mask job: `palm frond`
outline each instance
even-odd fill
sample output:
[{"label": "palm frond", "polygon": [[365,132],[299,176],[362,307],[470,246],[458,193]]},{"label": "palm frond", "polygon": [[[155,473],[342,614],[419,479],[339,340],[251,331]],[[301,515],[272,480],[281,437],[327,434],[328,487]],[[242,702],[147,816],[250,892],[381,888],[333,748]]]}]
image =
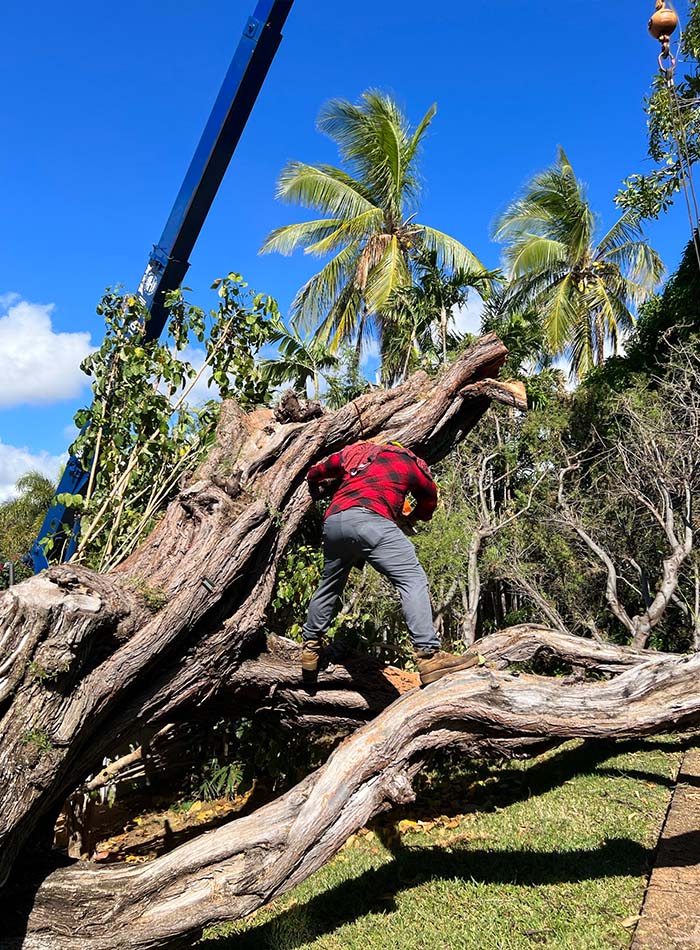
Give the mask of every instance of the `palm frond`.
[{"label": "palm frond", "polygon": [[566,354],[570,361],[570,377],[575,380],[589,372],[594,366],[594,341],[590,321],[582,322],[575,326]]},{"label": "palm frond", "polygon": [[376,157],[380,160],[375,165],[374,173],[378,176],[381,168],[382,185],[390,199],[393,215],[398,219],[401,214],[402,199],[403,163],[407,145],[405,132],[394,122],[390,121],[388,116],[380,114],[375,121],[376,125]]},{"label": "palm frond", "polygon": [[397,237],[393,235],[388,242],[383,254],[369,272],[364,296],[368,310],[372,313],[380,313],[387,303],[392,294],[397,288],[410,283],[410,275],[405,257],[401,250]]},{"label": "palm frond", "polygon": [[640,224],[640,220],[637,214],[633,212],[625,212],[597,242],[597,255],[604,255],[609,251],[620,246],[643,239],[643,234]]},{"label": "palm frond", "polygon": [[291,305],[292,321],[306,331],[314,329],[319,322],[324,319],[338,297],[349,284],[353,281],[361,248],[354,244],[350,244],[336,255],[298,291]]},{"label": "palm frond", "polygon": [[639,282],[625,275],[617,268],[614,274],[608,274],[605,278],[605,283],[615,295],[625,302],[626,306],[638,307],[652,296],[652,292],[647,285]]},{"label": "palm frond", "polygon": [[626,304],[626,295],[622,284],[613,285],[602,280],[597,280],[586,290],[586,305],[590,313],[598,313],[607,338],[617,346],[620,331],[630,331],[636,323],[635,317]]},{"label": "palm frond", "polygon": [[326,100],[317,117],[316,126],[319,131],[332,139],[338,146],[342,159],[350,163],[354,161],[362,140],[362,131],[365,119],[363,105],[353,103],[348,100],[340,98]]},{"label": "palm frond", "polygon": [[544,272],[560,267],[566,263],[567,250],[561,241],[535,235],[527,235],[506,250],[505,257],[509,265],[509,276],[518,278],[528,274]]},{"label": "palm frond", "polygon": [[423,137],[431,123],[437,112],[437,103],[433,103],[429,108],[419,123],[410,139],[406,150],[405,157],[407,163],[412,162],[420,147]]},{"label": "palm frond", "polygon": [[416,225],[424,247],[436,253],[438,265],[448,271],[465,270],[475,275],[489,273],[477,256],[460,242],[444,233],[424,225]]},{"label": "palm frond", "polygon": [[353,218],[343,222],[332,232],[306,247],[306,253],[321,256],[331,252],[350,241],[361,241],[381,228],[383,221],[383,211],[378,208],[373,208]]},{"label": "palm frond", "polygon": [[326,315],[317,328],[313,336],[314,341],[327,346],[330,351],[335,353],[342,344],[352,338],[356,330],[360,313],[362,309],[362,295],[353,282],[349,282],[338,295]]},{"label": "palm frond", "polygon": [[496,220],[491,230],[494,240],[504,241],[510,238],[516,239],[522,234],[530,234],[547,235],[550,227],[555,220],[555,214],[551,208],[542,206],[529,197],[522,197],[512,202]]},{"label": "palm frond", "polygon": [[339,176],[329,174],[327,170],[300,162],[292,161],[283,169],[278,180],[276,196],[282,200],[319,210],[334,217],[343,218],[354,217],[375,206],[348,182]]},{"label": "palm frond", "polygon": [[359,104],[354,104],[342,99],[331,100],[322,109],[317,121],[319,130],[330,136],[337,144],[342,157],[352,169],[356,177],[365,183],[372,202],[383,207],[394,221],[400,220],[406,205],[415,205],[421,187],[413,165],[416,150],[434,112],[429,111],[414,132],[394,99],[379,90],[369,90],[362,94]]},{"label": "palm frond", "polygon": [[343,184],[355,191],[371,204],[376,204],[373,199],[371,191],[363,181],[356,177],[351,175],[343,169],[324,163],[319,163],[316,167],[326,175],[342,184]]},{"label": "palm frond", "polygon": [[546,297],[542,295],[540,299],[549,345],[553,353],[563,352],[580,320],[580,308],[576,306],[575,297],[576,291],[570,274],[566,274],[550,291]]},{"label": "palm frond", "polygon": [[324,219],[281,226],[269,233],[260,249],[259,253],[269,253],[274,251],[289,257],[299,246],[303,247],[320,241],[337,231],[337,229],[345,222],[340,218]]},{"label": "palm frond", "polygon": [[497,220],[493,230],[495,238],[501,241],[518,238],[524,231],[559,241],[567,246],[571,258],[576,259],[588,248],[593,233],[594,219],[583,193],[583,186],[576,178],[565,152],[560,147],[555,165],[537,174],[526,186],[522,195],[508,206],[506,210]]},{"label": "palm frond", "polygon": [[639,240],[621,243],[599,255],[600,260],[608,262],[624,273],[639,289],[635,294],[635,302],[642,302],[659,284],[664,272],[664,266],[659,254],[644,241]]}]

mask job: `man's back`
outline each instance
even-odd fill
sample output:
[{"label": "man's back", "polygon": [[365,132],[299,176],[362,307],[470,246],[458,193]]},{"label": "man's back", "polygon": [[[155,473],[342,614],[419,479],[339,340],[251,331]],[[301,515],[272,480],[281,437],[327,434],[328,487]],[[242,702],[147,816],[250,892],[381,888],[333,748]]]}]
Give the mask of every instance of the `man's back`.
[{"label": "man's back", "polygon": [[326,512],[326,518],[352,507],[364,507],[394,522],[401,513],[406,495],[410,493],[416,501],[413,517],[422,520],[429,520],[437,504],[437,489],[427,466],[409,450],[401,446],[360,442],[332,455],[310,469],[307,477],[312,485],[327,479],[341,479],[340,483]]}]

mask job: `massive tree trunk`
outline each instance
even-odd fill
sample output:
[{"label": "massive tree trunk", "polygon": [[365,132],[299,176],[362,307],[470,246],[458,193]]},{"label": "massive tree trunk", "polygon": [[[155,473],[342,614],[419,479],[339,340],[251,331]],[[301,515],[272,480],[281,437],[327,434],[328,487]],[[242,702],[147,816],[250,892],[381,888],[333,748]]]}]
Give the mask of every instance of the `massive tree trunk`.
[{"label": "massive tree trunk", "polygon": [[362,438],[398,439],[433,462],[445,455],[477,422],[493,398],[522,405],[518,389],[492,380],[506,356],[505,348],[493,334],[472,345],[436,382],[420,372],[394,390],[370,392],[337,411],[306,422],[280,423],[267,409],[245,415],[231,403],[224,408],[216,447],[196,481],[179,495],[146,542],[112,573],[102,576],[76,564],[57,567],[6,592],[0,601],[0,773],[0,882],[4,881],[22,845],[43,827],[50,827],[65,798],[91,773],[97,772],[104,756],[145,731],[197,714],[197,710],[220,695],[243,661],[264,649],[262,627],[280,556],[311,504],[304,481],[308,466],[335,449]]}]

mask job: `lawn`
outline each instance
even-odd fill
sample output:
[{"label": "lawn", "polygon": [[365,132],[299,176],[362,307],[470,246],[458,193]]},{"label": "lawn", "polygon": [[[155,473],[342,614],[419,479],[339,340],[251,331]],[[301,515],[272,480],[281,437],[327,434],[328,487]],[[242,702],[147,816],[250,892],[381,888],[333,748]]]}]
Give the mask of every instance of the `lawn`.
[{"label": "lawn", "polygon": [[416,804],[384,817],[349,840],[332,862],[299,887],[242,921],[207,931],[197,950],[432,950],[514,950],[518,948],[629,948],[656,843],[687,739],[661,737],[629,743],[572,742],[529,762],[467,770],[455,756],[446,756],[421,778]]}]

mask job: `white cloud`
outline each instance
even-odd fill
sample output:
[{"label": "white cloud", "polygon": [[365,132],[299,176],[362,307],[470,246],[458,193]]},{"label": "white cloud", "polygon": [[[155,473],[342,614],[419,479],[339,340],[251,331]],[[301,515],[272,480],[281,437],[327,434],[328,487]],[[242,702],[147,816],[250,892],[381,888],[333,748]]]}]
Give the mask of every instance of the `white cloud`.
[{"label": "white cloud", "polygon": [[360,362],[360,368],[365,371],[374,366],[380,357],[380,349],[378,340],[374,337],[363,340]]},{"label": "white cloud", "polygon": [[[211,371],[208,366],[188,393],[185,401],[189,406],[196,407],[200,406],[209,400],[219,398],[217,386],[207,386],[208,381],[211,377]],[[206,351],[202,348],[188,344],[182,352],[178,354],[178,358],[191,364],[195,371],[199,372],[206,358]],[[176,401],[180,397],[182,390],[178,390],[172,401]],[[190,387],[191,379],[185,382],[185,388]]]},{"label": "white cloud", "polygon": [[53,331],[51,319],[54,304],[35,304],[19,299],[17,294],[5,294],[0,299],[0,321],[0,408],[7,408],[23,404],[45,404],[58,400],[77,397],[87,382],[87,377],[79,370],[80,362],[91,351],[90,334],[86,332],[64,333]]},{"label": "white cloud", "polygon": [[470,292],[469,296],[466,303],[463,307],[455,307],[453,310],[453,316],[455,329],[461,333],[467,333],[475,335],[480,335],[481,331],[481,321],[484,305],[482,299],[474,292]]},{"label": "white cloud", "polygon": [[0,440],[0,502],[16,496],[15,483],[20,477],[30,471],[37,470],[52,479],[56,479],[60,466],[67,461],[67,456],[53,456],[43,451],[37,454],[31,453],[26,447],[22,448],[6,444]]}]

